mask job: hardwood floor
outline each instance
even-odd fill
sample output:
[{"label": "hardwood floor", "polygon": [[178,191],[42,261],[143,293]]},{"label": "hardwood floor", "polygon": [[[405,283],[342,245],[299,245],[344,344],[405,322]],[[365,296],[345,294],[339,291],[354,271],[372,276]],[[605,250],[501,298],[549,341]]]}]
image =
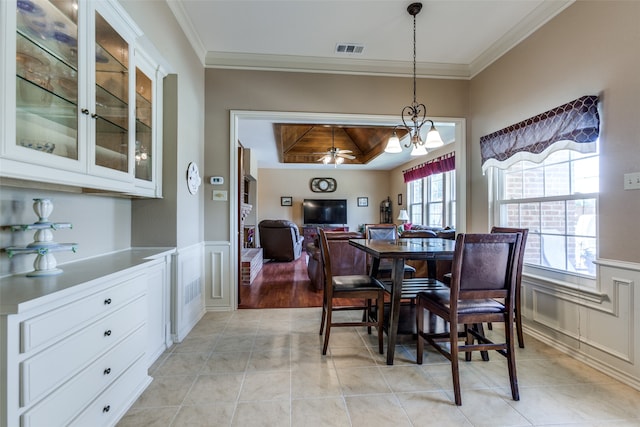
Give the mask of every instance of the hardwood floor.
[{"label": "hardwood floor", "polygon": [[290,262],[266,262],[257,276],[250,285],[241,284],[239,308],[289,308],[322,307],[322,291],[316,291],[311,288],[310,280],[307,273],[307,256],[304,252],[300,259]]}]

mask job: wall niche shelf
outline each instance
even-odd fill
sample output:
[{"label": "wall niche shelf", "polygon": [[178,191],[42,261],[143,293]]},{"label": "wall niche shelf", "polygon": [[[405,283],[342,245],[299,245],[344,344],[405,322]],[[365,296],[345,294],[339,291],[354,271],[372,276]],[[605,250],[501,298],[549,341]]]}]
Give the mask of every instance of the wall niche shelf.
[{"label": "wall niche shelf", "polygon": [[60,274],[64,271],[58,268],[53,252],[66,251],[71,251],[75,253],[77,249],[77,243],[57,243],[53,241],[53,231],[72,228],[71,223],[54,223],[49,221],[48,218],[53,209],[53,203],[48,199],[34,199],[33,207],[34,211],[38,217],[38,221],[32,224],[28,224],[10,225],[6,227],[13,232],[35,230],[34,237],[34,241],[25,247],[7,247],[5,250],[10,258],[15,255],[30,254],[37,254],[34,263],[34,271],[27,273],[26,277],[40,277]]}]

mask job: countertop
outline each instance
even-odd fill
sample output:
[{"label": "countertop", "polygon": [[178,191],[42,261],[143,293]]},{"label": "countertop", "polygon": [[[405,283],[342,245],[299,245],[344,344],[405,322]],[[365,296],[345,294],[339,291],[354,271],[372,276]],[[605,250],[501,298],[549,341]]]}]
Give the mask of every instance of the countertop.
[{"label": "countertop", "polygon": [[[64,271],[59,275],[41,277],[26,277],[26,273],[11,276],[0,279],[0,315],[18,314],[40,305],[62,298],[90,287],[92,281],[125,271],[135,271],[136,267],[144,268],[146,264],[153,263],[175,252],[175,248],[134,248],[96,257],[65,264],[58,266]],[[81,284],[82,288],[76,288]]]}]

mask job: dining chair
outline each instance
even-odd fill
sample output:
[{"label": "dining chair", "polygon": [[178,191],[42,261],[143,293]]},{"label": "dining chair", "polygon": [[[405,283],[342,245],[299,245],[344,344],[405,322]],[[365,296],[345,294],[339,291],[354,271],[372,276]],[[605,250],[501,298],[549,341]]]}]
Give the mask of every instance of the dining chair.
[{"label": "dining chair", "polygon": [[[462,405],[459,372],[459,354],[464,351],[466,360],[471,361],[471,351],[485,352],[493,350],[506,357],[513,400],[519,400],[514,349],[514,297],[517,268],[516,263],[520,248],[522,236],[520,233],[497,233],[493,234],[461,234],[457,237],[453,261],[450,287],[439,290],[421,292],[417,295],[416,308],[416,326],[418,331],[417,354],[417,363],[422,365],[425,340],[451,362],[452,375],[455,401],[456,405]],[[497,343],[486,337],[478,325],[490,322],[504,322],[504,339]],[[434,317],[442,319],[448,326],[444,331],[436,330]],[[429,313],[428,331],[424,329],[425,312]],[[492,339],[497,341],[499,334],[493,333]],[[464,344],[459,343],[464,338]]]},{"label": "dining chair", "polygon": [[[525,348],[522,324],[521,307],[521,282],[524,259],[527,239],[529,230],[525,228],[501,227],[495,226],[491,228],[491,233],[521,233],[521,238],[520,249],[516,263],[517,268],[516,273],[515,294],[514,307],[515,323],[519,347]],[[491,329],[491,323],[489,323],[489,329]]]},{"label": "dining chair", "polygon": [[[368,275],[332,275],[330,252],[326,232],[319,228],[319,238],[321,249],[321,255],[325,276],[325,283],[323,295],[323,303],[321,324],[319,333],[321,336],[326,325],[322,354],[326,355],[330,336],[331,328],[336,327],[346,327],[367,326],[370,334],[372,327],[376,327],[378,335],[379,352],[383,355],[383,316],[373,316],[371,301],[376,299],[377,313],[384,313],[384,300],[385,290],[383,284],[377,279]],[[362,321],[342,321],[334,322],[333,313],[339,311],[352,311],[361,309],[364,313]],[[364,299],[364,305],[358,306],[349,305],[345,306],[335,306],[334,301],[340,299]]]},{"label": "dining chair", "polygon": [[[524,337],[522,325],[521,306],[521,280],[527,239],[529,230],[525,228],[503,227],[493,226],[490,233],[521,233],[521,240],[520,251],[518,255],[517,264],[515,295],[514,307],[515,323],[519,347],[524,349]],[[443,282],[449,286],[451,279],[451,273],[445,274]],[[492,324],[488,322],[488,329],[492,330]]]},{"label": "dining chair", "polygon": [[[390,240],[397,241],[399,236],[396,224],[365,224],[365,238],[373,240]],[[378,269],[378,277],[390,277],[392,268],[392,263],[388,260],[381,260]],[[411,278],[415,276],[416,269],[412,266],[405,264],[404,269],[405,278]],[[371,265],[371,259],[367,264]]]}]

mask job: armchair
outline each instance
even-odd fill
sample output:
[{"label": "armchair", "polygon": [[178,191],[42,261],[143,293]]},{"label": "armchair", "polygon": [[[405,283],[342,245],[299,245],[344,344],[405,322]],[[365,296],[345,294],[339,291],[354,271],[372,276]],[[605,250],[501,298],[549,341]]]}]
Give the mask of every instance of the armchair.
[{"label": "armchair", "polygon": [[260,245],[263,249],[263,258],[278,261],[292,261],[297,259],[302,255],[303,239],[296,224],[287,220],[263,220],[258,224]]}]

